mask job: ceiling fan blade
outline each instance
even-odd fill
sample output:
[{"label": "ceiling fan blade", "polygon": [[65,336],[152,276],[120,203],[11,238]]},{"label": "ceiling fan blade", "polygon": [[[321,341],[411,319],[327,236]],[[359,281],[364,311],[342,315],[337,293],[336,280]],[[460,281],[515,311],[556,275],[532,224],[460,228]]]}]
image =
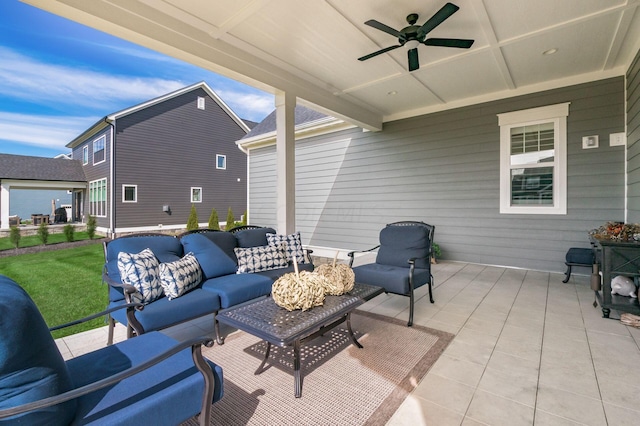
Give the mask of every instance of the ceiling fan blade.
[{"label": "ceiling fan blade", "polygon": [[409,70],[410,72],[419,69],[419,65],[418,52],[417,48],[413,48],[413,49],[408,50],[408,60]]},{"label": "ceiling fan blade", "polygon": [[435,28],[448,18],[460,8],[452,3],[447,3],[435,14],[424,24],[422,25],[418,31],[419,36],[424,36]]},{"label": "ceiling fan blade", "polygon": [[404,40],[406,38],[405,34],[402,33],[378,21],[374,20],[369,20],[365,22],[365,24],[384,32]]},{"label": "ceiling fan blade", "polygon": [[381,54],[398,48],[402,46],[400,45],[394,45],[396,46],[391,46],[372,53],[359,58],[358,59],[359,61],[363,61],[371,58]]},{"label": "ceiling fan blade", "polygon": [[473,44],[475,40],[463,39],[439,38],[429,38],[424,41],[423,44],[431,46],[451,47],[458,48],[469,49]]}]

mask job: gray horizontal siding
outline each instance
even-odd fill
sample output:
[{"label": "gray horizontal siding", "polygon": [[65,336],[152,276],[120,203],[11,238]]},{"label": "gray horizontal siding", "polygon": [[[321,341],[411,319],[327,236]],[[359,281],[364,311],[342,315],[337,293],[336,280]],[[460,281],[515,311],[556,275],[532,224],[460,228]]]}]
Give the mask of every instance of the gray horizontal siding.
[{"label": "gray horizontal siding", "polygon": [[[562,270],[566,250],[572,246],[588,246],[587,231],[609,220],[622,220],[624,215],[624,147],[609,147],[608,134],[624,130],[624,79],[615,78],[596,82],[386,123],[382,132],[366,132],[356,129],[300,141],[296,150],[296,222],[306,244],[347,249],[363,249],[377,245],[378,231],[387,223],[399,220],[421,220],[436,226],[435,239],[440,245],[445,259],[556,271]],[[496,114],[554,104],[571,101],[568,122],[568,215],[499,215],[499,128]],[[275,224],[275,147],[267,147],[250,154],[250,219]],[[601,140],[599,149],[582,150],[582,136],[598,134]]]},{"label": "gray horizontal siding", "polygon": [[640,222],[640,51],[634,60],[627,73],[626,79],[627,89],[627,142],[628,150],[627,154],[628,180],[628,222],[632,223],[636,223]]}]

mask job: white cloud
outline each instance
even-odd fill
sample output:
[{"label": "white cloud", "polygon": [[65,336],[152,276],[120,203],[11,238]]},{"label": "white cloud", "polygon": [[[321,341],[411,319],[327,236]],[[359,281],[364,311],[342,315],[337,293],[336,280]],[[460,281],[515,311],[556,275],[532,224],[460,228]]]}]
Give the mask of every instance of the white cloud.
[{"label": "white cloud", "polygon": [[65,145],[96,122],[101,117],[83,117],[49,116],[34,115],[0,112],[0,138],[25,144],[30,146],[54,149],[64,152],[68,151]]},{"label": "white cloud", "polygon": [[[119,108],[123,102],[135,103],[157,97],[185,86],[182,82],[157,78],[145,78],[122,75],[115,75],[63,65],[45,63],[28,57],[7,48],[0,47],[0,55],[3,59],[0,63],[0,94],[45,104],[53,101],[67,105],[96,107],[98,102],[100,107]],[[109,109],[104,113],[114,112]]]},{"label": "white cloud", "polygon": [[224,89],[214,89],[223,101],[241,118],[256,121],[260,121],[275,109],[274,97],[267,93],[262,94],[258,93],[249,93]]}]

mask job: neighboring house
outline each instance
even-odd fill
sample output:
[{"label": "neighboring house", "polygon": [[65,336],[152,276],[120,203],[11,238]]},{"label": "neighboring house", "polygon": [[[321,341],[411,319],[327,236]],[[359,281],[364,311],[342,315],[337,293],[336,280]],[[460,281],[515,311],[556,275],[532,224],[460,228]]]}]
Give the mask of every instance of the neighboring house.
[{"label": "neighboring house", "polygon": [[226,219],[228,208],[232,208],[237,221],[245,211],[247,202],[246,183],[246,155],[232,143],[246,134],[250,128],[205,83],[201,82],[104,117],[68,144],[74,159],[82,164],[88,185],[84,212],[96,216],[99,230],[109,235],[131,232],[184,229],[192,205],[196,207],[200,224],[206,225],[212,210],[216,209],[221,220]]},{"label": "neighboring house", "polygon": [[[562,272],[565,253],[572,246],[589,247],[588,231],[608,221],[640,221],[638,216],[625,218],[625,129],[637,133],[640,128],[640,61],[637,57],[626,78],[617,77],[389,122],[378,132],[368,132],[301,106],[296,106],[296,189],[295,193],[296,227],[315,254],[331,256],[340,248],[343,258],[348,250],[369,248],[378,244],[378,231],[387,223],[400,220],[419,220],[435,225],[435,236],[445,259]],[[249,217],[252,224],[276,226],[276,171],[275,114],[271,114],[236,144],[248,152],[249,176]],[[517,158],[518,136],[536,145],[528,148],[540,160],[511,165],[503,161]],[[545,123],[550,123],[552,143],[545,145]],[[583,137],[598,136],[599,143],[595,146],[583,143]],[[549,196],[548,184],[555,185],[555,195]],[[557,116],[544,116],[548,106]],[[506,190],[507,210],[500,193]],[[501,135],[506,129],[507,139],[501,142]]]},{"label": "neighboring house", "polygon": [[[56,199],[50,194],[66,194],[67,191],[71,191],[73,204],[68,220],[77,221],[82,220],[82,196],[86,187],[86,179],[80,161],[72,160],[65,156],[54,158],[49,158],[4,154],[0,154],[0,229],[9,229],[9,216],[12,214],[20,216],[14,209],[20,208],[22,201],[13,199],[20,193],[21,198],[29,198],[30,193],[40,200],[40,204],[29,204],[35,210],[31,211],[24,210],[20,211],[25,215],[22,219],[31,219],[30,214],[50,214],[52,209],[51,199]],[[16,202],[16,206],[12,206],[12,202]]]}]

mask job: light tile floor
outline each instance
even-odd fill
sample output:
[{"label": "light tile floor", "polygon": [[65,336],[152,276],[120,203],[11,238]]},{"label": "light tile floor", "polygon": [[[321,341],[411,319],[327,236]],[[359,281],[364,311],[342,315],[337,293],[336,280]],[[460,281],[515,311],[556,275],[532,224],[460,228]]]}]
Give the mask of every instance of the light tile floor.
[{"label": "light tile floor", "polygon": [[[436,286],[434,293],[435,304],[429,304],[426,287],[419,288],[414,323],[454,333],[455,338],[416,389],[395,413],[387,425],[510,425],[640,425],[640,329],[622,325],[619,321],[601,318],[601,309],[592,307],[594,298],[587,276],[574,274],[568,284],[562,284],[563,274],[521,270],[453,262],[441,262],[433,267]],[[107,333],[105,328],[60,339],[58,344],[65,357],[75,356],[104,345]],[[408,316],[408,298],[384,294],[363,305],[362,309],[407,320]],[[166,331],[177,339],[212,333],[212,319],[207,317]],[[124,327],[117,326],[116,341],[125,339]]]}]

